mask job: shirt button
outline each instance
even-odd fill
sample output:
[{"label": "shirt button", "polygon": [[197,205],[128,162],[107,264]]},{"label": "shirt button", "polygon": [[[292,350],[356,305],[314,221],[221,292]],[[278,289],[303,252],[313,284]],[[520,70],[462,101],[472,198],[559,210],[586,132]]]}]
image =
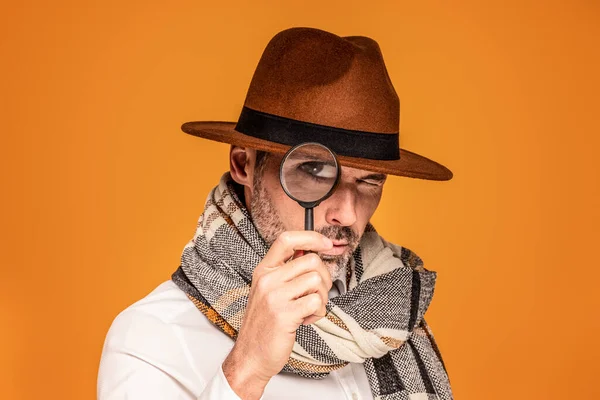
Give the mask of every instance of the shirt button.
[{"label": "shirt button", "polygon": [[355,400],[359,400],[359,397],[357,393],[353,392],[352,395],[352,399]]}]

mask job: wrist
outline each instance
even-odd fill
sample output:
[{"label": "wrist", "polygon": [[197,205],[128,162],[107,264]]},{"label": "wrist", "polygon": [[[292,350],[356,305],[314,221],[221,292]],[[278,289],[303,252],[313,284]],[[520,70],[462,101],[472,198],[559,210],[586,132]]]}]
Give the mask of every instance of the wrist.
[{"label": "wrist", "polygon": [[243,400],[259,399],[262,395],[266,386],[271,377],[262,376],[252,362],[252,360],[248,355],[236,350],[235,346],[224,361],[222,365],[223,372],[232,390]]}]

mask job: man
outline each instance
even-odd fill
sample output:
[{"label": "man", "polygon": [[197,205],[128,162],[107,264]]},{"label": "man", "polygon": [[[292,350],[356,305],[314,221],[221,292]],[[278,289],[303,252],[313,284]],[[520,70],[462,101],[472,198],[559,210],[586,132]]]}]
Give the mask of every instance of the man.
[{"label": "man", "polygon": [[[238,123],[201,121],[183,124],[186,133],[231,144],[229,169],[208,197],[194,237],[183,250],[180,266],[170,280],[124,311],[114,320],[105,342],[98,379],[99,399],[311,399],[452,399],[452,393],[444,364],[424,316],[433,295],[435,273],[424,268],[421,260],[413,251],[383,240],[369,221],[378,206],[387,174],[432,180],[450,180],[453,174],[445,166],[399,147],[399,101],[389,78],[377,42],[365,37],[340,37],[318,29],[294,28],[279,32],[268,44],[257,66]],[[278,180],[282,156],[292,145],[304,142],[320,142],[337,153],[343,170],[336,191],[313,210],[315,231],[304,231],[303,207],[287,196]]]}]

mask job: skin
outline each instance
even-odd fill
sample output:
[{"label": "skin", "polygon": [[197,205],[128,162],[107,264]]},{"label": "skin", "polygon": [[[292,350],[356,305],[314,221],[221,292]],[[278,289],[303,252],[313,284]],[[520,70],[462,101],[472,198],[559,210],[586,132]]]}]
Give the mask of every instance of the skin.
[{"label": "skin", "polygon": [[[338,243],[348,244],[328,253],[335,253],[343,250],[343,254],[332,254],[320,253],[321,258],[327,267],[333,279],[343,278],[348,262],[357,246],[366,226],[379,204],[386,178],[386,174],[377,174],[364,170],[342,166],[342,178],[333,195],[318,205],[314,210],[314,225],[316,231]],[[279,180],[279,168],[283,155],[270,153],[260,169],[255,171],[256,150],[232,146],[230,154],[230,171],[234,180],[244,186],[246,205],[260,234],[270,247],[283,231],[299,231],[304,229],[304,209],[284,192]]]},{"label": "skin", "polygon": [[[315,231],[304,231],[304,209],[285,194],[279,182],[279,166],[283,155],[269,154],[265,163],[260,169],[256,169],[256,150],[232,145],[230,153],[230,172],[233,179],[243,187],[246,205],[259,232],[269,246],[267,254],[254,270],[244,319],[233,348],[222,364],[224,374],[234,392],[242,399],[259,399],[270,379],[281,371],[291,354],[298,326],[312,324],[325,316],[328,293],[332,286],[332,279],[342,275],[347,264],[380,200],[386,176],[354,168],[342,167],[342,178],[334,194],[314,209],[314,221]],[[314,254],[300,255],[303,250],[311,250]],[[335,246],[335,242],[346,245]]]}]

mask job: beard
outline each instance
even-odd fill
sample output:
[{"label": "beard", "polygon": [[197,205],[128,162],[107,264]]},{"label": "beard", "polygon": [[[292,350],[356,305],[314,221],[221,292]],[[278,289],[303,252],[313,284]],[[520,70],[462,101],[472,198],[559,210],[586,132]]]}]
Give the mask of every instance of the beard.
[{"label": "beard", "polygon": [[[251,201],[251,215],[255,226],[269,248],[270,248],[279,235],[285,230],[271,197],[262,183],[262,176],[266,162],[258,166],[254,175],[253,184],[253,193]],[[358,245],[360,238],[349,226],[340,226],[330,225],[314,230],[332,240],[343,240],[347,242],[348,246],[345,252],[339,255],[332,255],[318,254],[330,272],[332,281],[334,281],[339,278],[344,279],[348,264],[354,251]]]}]

